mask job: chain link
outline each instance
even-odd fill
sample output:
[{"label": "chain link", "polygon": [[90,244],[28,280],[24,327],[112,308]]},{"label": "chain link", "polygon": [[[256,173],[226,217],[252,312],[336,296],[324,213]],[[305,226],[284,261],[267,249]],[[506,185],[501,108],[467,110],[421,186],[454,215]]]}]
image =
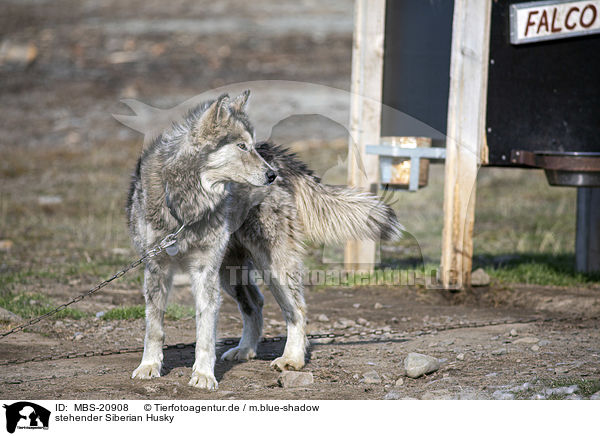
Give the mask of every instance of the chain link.
[{"label": "chain link", "polygon": [[[402,339],[408,340],[445,331],[470,328],[480,328],[500,325],[563,322],[574,323],[588,321],[600,320],[600,316],[589,317],[529,318],[496,320],[481,322],[472,322],[435,326],[431,328],[409,331],[401,330],[381,329],[359,332],[333,332],[309,334],[305,336],[310,340],[373,336],[378,336],[377,340],[383,342],[393,336],[398,336]],[[6,366],[53,360],[62,360],[78,358],[93,357],[142,352],[144,346],[98,350],[92,350],[81,352],[69,352],[59,355],[43,355],[21,360],[0,361],[0,366]],[[191,348],[195,348],[195,343],[180,343],[164,345],[162,350],[169,350]],[[239,338],[228,338],[216,341],[216,346],[231,346],[239,343]],[[263,337],[261,343],[277,343],[285,340],[286,336],[275,336],[273,337]],[[385,333],[388,337],[382,337]]]},{"label": "chain link", "polygon": [[86,292],[42,315],[16,327],[6,332],[0,333],[0,340],[12,334],[23,330],[65,309],[69,306],[80,301],[89,296],[97,292],[113,281],[121,277],[131,270],[136,268],[146,260],[158,255],[166,249],[177,242],[176,236],[184,229],[185,225],[182,225],[177,231],[168,235],[157,244],[148,250],[137,260],[131,263],[108,279],[105,280]]}]

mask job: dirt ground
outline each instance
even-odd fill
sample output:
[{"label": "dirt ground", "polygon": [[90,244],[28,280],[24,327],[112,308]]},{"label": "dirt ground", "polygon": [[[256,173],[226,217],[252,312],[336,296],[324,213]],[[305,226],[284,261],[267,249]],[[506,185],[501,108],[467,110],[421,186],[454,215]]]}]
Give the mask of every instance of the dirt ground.
[{"label": "dirt ground", "polygon": [[[132,260],[123,208],[128,179],[145,138],[111,117],[113,113],[130,114],[120,99],[138,99],[157,108],[171,108],[205,91],[230,84],[259,80],[287,80],[350,89],[353,0],[318,1],[148,0],[4,0],[0,23],[0,237],[0,295],[41,293],[57,304],[73,297]],[[590,398],[600,390],[600,335],[598,319],[520,324],[516,321],[533,317],[600,316],[600,287],[596,282],[566,288],[494,284],[490,287],[455,294],[407,287],[308,288],[309,333],[348,332],[350,337],[313,343],[305,370],[314,374],[314,384],[299,388],[279,388],[278,375],[267,363],[282,352],[283,342],[261,343],[257,360],[235,364],[217,363],[218,392],[210,393],[188,388],[194,349],[169,350],[165,355],[165,374],[159,380],[143,381],[129,379],[142,353],[69,359],[0,366],[0,399],[69,399],[176,398],[187,399],[425,399]],[[542,174],[514,170],[511,176],[490,169],[479,183],[476,250],[511,255],[537,250],[552,254],[573,250],[575,192],[565,188],[549,188]],[[106,321],[93,317],[95,312],[142,302],[139,274],[134,274],[75,306],[90,315],[80,320],[61,319],[45,323],[0,341],[0,361],[52,354],[140,346],[143,340],[143,319]],[[340,125],[313,117],[287,118],[269,133],[279,143],[305,142],[296,150],[321,175],[332,172],[331,183],[344,177],[343,163],[347,134]],[[429,188],[410,199],[404,192],[395,206],[400,218],[417,237],[427,262],[439,251],[442,167],[433,170]],[[266,105],[250,105],[257,127],[283,107],[307,114],[320,97],[300,88],[294,94],[274,93]],[[404,376],[402,363],[408,352],[419,352],[441,359],[441,370],[416,380]],[[233,302],[226,296],[221,313],[219,338],[240,336],[241,319]],[[167,320],[167,344],[194,341],[193,319]],[[282,318],[272,297],[266,294],[265,335],[271,337],[285,333]],[[347,120],[348,101],[332,99],[326,112]],[[461,328],[431,333],[432,329],[494,320],[507,324],[475,328]],[[178,286],[172,301],[184,305],[191,304],[186,286]],[[376,370],[380,382],[366,384],[363,375]],[[514,193],[527,200],[515,202]]]},{"label": "dirt ground", "polygon": [[[0,373],[0,397],[8,399],[26,398],[49,399],[142,399],[147,398],[210,399],[458,399],[561,398],[585,399],[600,391],[600,305],[596,290],[525,287],[511,290],[483,288],[456,294],[421,289],[369,287],[365,288],[332,288],[308,291],[309,322],[308,333],[348,332],[351,336],[312,344],[305,371],[314,374],[314,384],[295,388],[281,388],[277,381],[279,374],[268,366],[270,361],[282,353],[283,341],[260,344],[257,360],[233,364],[219,361],[215,367],[220,390],[211,393],[187,387],[193,361],[193,347],[166,351],[164,376],[149,381],[131,380],[130,376],[142,357],[140,353],[35,362],[4,367]],[[15,334],[0,342],[0,356],[18,359],[49,354],[138,346],[143,344],[143,320],[104,321],[87,319],[78,321],[63,320],[47,322],[26,333]],[[403,374],[403,360],[410,351],[425,354],[441,359],[441,368],[435,373],[413,380]],[[239,337],[241,322],[236,306],[230,298],[226,298],[221,311],[219,338]],[[178,321],[166,321],[167,344],[194,342],[194,323],[191,318]],[[267,295],[265,310],[265,336],[272,337],[285,334],[282,318],[272,297]],[[114,289],[102,293],[88,308],[94,311],[113,299],[139,302],[136,290]],[[430,332],[444,327],[495,321],[506,322],[500,325]],[[529,318],[557,318],[597,317],[590,320],[518,323]],[[184,285],[176,289],[174,299],[184,304],[190,299]],[[381,381],[366,384],[363,375],[375,370]],[[385,334],[388,330],[401,332],[396,335]],[[229,347],[219,347],[219,355]]]}]

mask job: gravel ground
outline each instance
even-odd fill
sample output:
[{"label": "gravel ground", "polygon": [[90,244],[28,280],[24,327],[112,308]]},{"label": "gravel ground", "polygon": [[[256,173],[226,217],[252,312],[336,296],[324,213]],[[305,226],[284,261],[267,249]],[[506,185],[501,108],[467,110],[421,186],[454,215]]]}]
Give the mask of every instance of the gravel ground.
[{"label": "gravel ground", "polygon": [[[135,99],[162,110],[151,114],[164,123],[198,94],[233,84],[261,80],[250,107],[261,138],[270,137],[283,144],[303,140],[299,152],[329,183],[343,182],[343,154],[348,105],[352,35],[352,0],[316,1],[273,1],[109,0],[5,0],[0,18],[0,166],[0,240],[6,244],[0,251],[0,274],[18,285],[11,291],[44,293],[58,303],[78,294],[130,257],[123,208],[128,176],[147,132],[146,106],[138,105],[138,117],[119,124],[111,114],[132,114],[120,99]],[[193,348],[167,351],[163,378],[149,381],[130,380],[130,374],[140,361],[140,353],[38,362],[0,367],[0,397],[7,399],[235,398],[240,399],[423,399],[598,398],[600,389],[598,320],[518,324],[522,316],[599,316],[598,286],[571,287],[497,286],[455,294],[402,287],[308,289],[309,333],[336,331],[351,332],[354,336],[313,343],[304,373],[312,375],[312,383],[297,387],[280,387],[279,376],[267,363],[282,352],[283,342],[261,343],[257,360],[236,364],[218,362],[216,372],[221,387],[213,394],[187,387],[193,360]],[[510,179],[490,168],[478,189],[485,209],[478,209],[483,246],[513,252],[533,247],[560,252],[572,240],[574,196],[554,187],[548,196],[542,174],[522,171]],[[50,321],[0,342],[0,360],[142,345],[143,320],[106,321],[87,319]],[[439,251],[441,167],[431,172],[434,187],[419,193],[419,205],[399,208],[401,220],[420,230],[423,251]],[[91,313],[120,305],[139,304],[142,300],[135,278],[111,287],[77,307]],[[405,376],[404,361],[411,351],[439,359],[440,369],[416,379]],[[224,299],[219,337],[239,337],[242,322],[231,299]],[[192,342],[194,335],[194,321],[167,321],[167,343]],[[283,335],[284,325],[275,302],[268,294],[265,309],[265,336]],[[500,319],[508,324],[417,334],[445,325],[461,325]],[[538,184],[518,206],[510,194],[533,180]],[[507,222],[514,206],[528,219],[515,217],[509,230],[498,226],[498,208]],[[185,284],[175,292],[173,302],[190,304]],[[308,113],[327,115],[330,122],[318,116],[293,116]]]},{"label": "gravel ground", "polygon": [[[600,336],[598,319],[573,322],[518,323],[529,317],[599,316],[600,310],[591,307],[583,314],[577,310],[570,312],[560,289],[528,288],[529,301],[545,300],[552,291],[555,304],[544,312],[504,305],[494,308],[488,302],[503,290],[484,289],[457,296],[442,292],[407,288],[377,288],[332,288],[308,291],[309,320],[308,333],[343,332],[353,336],[313,341],[304,372],[312,374],[314,383],[296,387],[281,387],[278,380],[280,374],[269,368],[269,361],[281,354],[284,342],[261,343],[256,360],[233,364],[219,361],[215,369],[220,389],[212,394],[187,387],[193,361],[193,348],[169,350],[165,353],[165,369],[163,377],[149,381],[130,380],[130,375],[140,359],[141,353],[36,362],[4,367],[0,377],[1,398],[78,399],[158,398],[199,399],[223,398],[234,399],[528,399],[556,398],[585,399],[600,391]],[[0,356],[18,359],[41,355],[140,346],[143,342],[143,320],[102,321],[98,319],[48,321],[27,333],[13,335],[0,343]],[[404,360],[411,351],[437,358],[441,369],[416,379],[405,376]],[[241,322],[235,304],[227,297],[221,311],[219,338],[239,337]],[[167,322],[167,344],[194,342],[194,323],[191,318]],[[276,303],[268,294],[265,309],[265,337],[284,335],[285,328]],[[175,291],[175,300],[182,304],[190,303],[184,286]],[[494,320],[505,324],[467,329],[466,324]],[[431,332],[448,325],[463,327],[447,331]],[[106,303],[99,301],[89,306],[91,310],[103,308]],[[131,290],[127,300],[137,301],[137,291]],[[218,349],[219,355],[230,347],[224,346]]]}]

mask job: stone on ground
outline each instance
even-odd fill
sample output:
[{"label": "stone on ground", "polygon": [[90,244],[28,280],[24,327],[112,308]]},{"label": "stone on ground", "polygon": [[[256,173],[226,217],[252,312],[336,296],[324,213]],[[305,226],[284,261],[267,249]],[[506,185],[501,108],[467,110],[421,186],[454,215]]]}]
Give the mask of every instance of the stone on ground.
[{"label": "stone on ground", "polygon": [[0,322],[9,322],[13,323],[18,322],[22,320],[19,316],[1,307],[0,308]]},{"label": "stone on ground", "polygon": [[362,383],[371,384],[377,384],[381,383],[381,378],[378,373],[374,370],[367,372],[363,374],[363,378],[361,380]]},{"label": "stone on ground", "polygon": [[306,386],[314,383],[314,378],[312,372],[287,371],[283,371],[279,377],[278,380],[279,385],[284,388],[292,388]]},{"label": "stone on ground", "polygon": [[440,367],[439,360],[433,357],[426,355],[418,353],[409,353],[404,362],[404,367],[407,376],[413,378],[417,378],[423,375],[431,373],[437,371]]},{"label": "stone on ground", "polygon": [[479,268],[472,272],[471,279],[471,285],[474,286],[487,286],[489,285],[491,281],[489,275],[481,268]]}]

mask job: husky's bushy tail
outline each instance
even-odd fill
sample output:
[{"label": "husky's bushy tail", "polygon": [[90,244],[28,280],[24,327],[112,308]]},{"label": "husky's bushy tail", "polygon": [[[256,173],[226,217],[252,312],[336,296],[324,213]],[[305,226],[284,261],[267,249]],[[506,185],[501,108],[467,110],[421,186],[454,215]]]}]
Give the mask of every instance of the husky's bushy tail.
[{"label": "husky's bushy tail", "polygon": [[285,148],[266,142],[256,144],[256,149],[263,158],[277,169],[281,177],[277,181],[293,192],[300,220],[303,224],[305,236],[317,243],[340,243],[350,240],[396,240],[404,237],[404,227],[399,223],[393,210],[381,200],[378,196],[347,187],[322,184],[302,162]]},{"label": "husky's bushy tail", "polygon": [[307,237],[315,242],[324,243],[339,243],[349,240],[398,240],[403,236],[404,228],[398,221],[393,210],[375,195],[347,187],[321,184],[312,176],[305,175],[295,180],[296,194],[296,205]]}]

